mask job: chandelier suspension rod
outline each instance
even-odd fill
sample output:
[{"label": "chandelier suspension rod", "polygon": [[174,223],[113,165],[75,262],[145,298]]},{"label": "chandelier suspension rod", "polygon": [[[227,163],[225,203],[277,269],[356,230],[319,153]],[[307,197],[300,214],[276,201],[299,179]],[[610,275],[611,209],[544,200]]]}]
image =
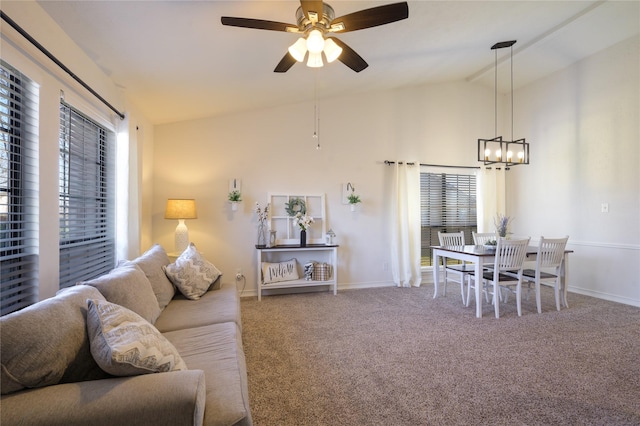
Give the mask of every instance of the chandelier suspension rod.
[{"label": "chandelier suspension rod", "polygon": [[515,140],[514,139],[513,137],[514,119],[514,103],[513,98],[514,100],[513,93],[513,45],[511,45],[510,48],[511,58],[510,56],[511,87],[511,141]]}]

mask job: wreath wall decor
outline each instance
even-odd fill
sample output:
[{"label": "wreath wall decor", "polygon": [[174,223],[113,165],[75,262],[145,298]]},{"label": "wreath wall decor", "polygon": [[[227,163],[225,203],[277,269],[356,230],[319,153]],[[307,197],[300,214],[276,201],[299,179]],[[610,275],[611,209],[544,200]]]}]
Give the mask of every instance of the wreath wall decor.
[{"label": "wreath wall decor", "polygon": [[292,198],[289,202],[285,203],[285,209],[287,214],[292,217],[296,215],[298,212],[305,216],[306,212],[306,205],[304,200],[300,198]]}]

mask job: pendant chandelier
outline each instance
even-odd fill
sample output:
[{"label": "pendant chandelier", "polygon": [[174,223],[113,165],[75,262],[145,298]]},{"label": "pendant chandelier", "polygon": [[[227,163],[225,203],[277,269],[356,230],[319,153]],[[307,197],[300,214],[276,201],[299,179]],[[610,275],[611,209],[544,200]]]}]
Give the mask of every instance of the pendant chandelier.
[{"label": "pendant chandelier", "polygon": [[[490,48],[495,51],[495,90],[494,95],[495,137],[491,139],[478,139],[478,160],[488,166],[493,165],[504,165],[507,170],[512,166],[524,164],[529,164],[529,145],[524,138],[515,140],[513,138],[513,45],[517,42],[515,40],[496,43]],[[511,140],[503,140],[503,136],[497,136],[497,118],[498,114],[497,107],[497,68],[498,64],[497,55],[497,49],[510,47],[511,85]]]}]

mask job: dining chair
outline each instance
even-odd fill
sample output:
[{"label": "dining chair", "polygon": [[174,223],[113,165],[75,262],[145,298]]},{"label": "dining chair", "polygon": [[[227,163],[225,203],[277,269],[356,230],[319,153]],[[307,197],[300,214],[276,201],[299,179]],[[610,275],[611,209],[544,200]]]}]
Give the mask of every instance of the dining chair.
[{"label": "dining chair", "polygon": [[[538,313],[541,313],[541,303],[540,286],[543,285],[554,287],[556,306],[557,310],[560,311],[560,298],[561,270],[565,250],[569,237],[551,239],[541,236],[539,244],[536,259],[536,265],[535,269],[523,269],[523,280],[527,281],[529,286],[534,282],[537,308]],[[567,301],[563,300],[564,307],[568,307]]]},{"label": "dining chair", "polygon": [[[443,295],[446,295],[446,290],[447,282],[450,281],[460,284],[462,302],[466,305],[465,296],[464,279],[466,275],[474,273],[474,268],[472,264],[468,264],[464,262],[461,264],[447,264],[447,257],[442,257],[444,276]],[[439,242],[441,246],[465,246],[464,232],[460,231],[461,232],[452,232],[450,233],[438,232]]]},{"label": "dining chair", "polygon": [[473,239],[475,245],[483,245],[488,242],[492,240],[496,240],[496,233],[480,233],[472,232]]},{"label": "dining chair", "polygon": [[[483,245],[490,241],[496,241],[496,233],[480,233],[472,232],[473,239],[475,245]],[[485,263],[484,265],[483,263],[483,268],[487,268],[489,269],[493,268],[493,264],[491,263]]]},{"label": "dining chair", "polygon": [[[483,282],[479,285],[487,286],[492,285],[493,302],[496,318],[499,318],[500,295],[502,290],[513,291],[516,295],[517,310],[518,316],[521,316],[521,298],[523,275],[523,267],[530,238],[507,239],[500,236],[497,241],[496,254],[495,254],[493,270],[484,271],[482,277],[477,277]],[[469,300],[470,293],[468,288],[467,303]],[[510,287],[515,285],[515,291]]]}]

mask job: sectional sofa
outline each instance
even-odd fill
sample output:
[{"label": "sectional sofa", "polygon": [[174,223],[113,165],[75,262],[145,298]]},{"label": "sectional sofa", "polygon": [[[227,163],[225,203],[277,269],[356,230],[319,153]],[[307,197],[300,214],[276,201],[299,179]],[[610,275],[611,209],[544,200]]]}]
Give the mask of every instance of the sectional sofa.
[{"label": "sectional sofa", "polygon": [[0,424],[5,425],[201,425],[251,425],[245,358],[242,345],[239,295],[233,283],[221,284],[221,273],[191,246],[172,264],[163,248],[156,244],[139,258],[124,263],[108,274],[61,291],[56,296],[0,318],[1,377]]}]

